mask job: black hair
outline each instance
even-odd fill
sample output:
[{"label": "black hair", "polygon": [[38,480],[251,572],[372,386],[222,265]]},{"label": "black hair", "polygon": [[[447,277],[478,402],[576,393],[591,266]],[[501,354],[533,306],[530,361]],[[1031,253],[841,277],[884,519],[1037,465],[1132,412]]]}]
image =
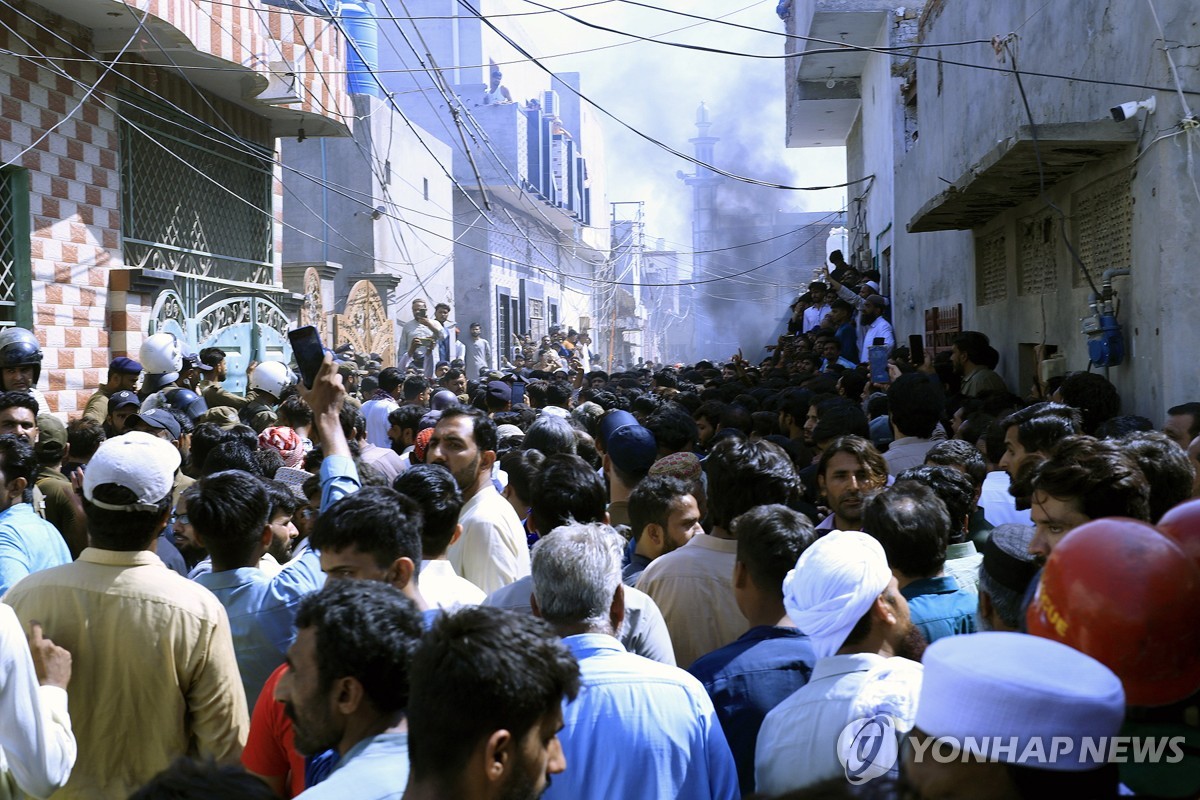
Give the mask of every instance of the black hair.
[{"label": "black hair", "polygon": [[565,418],[543,413],[527,430],[521,446],[527,450],[537,450],[547,456],[559,453],[576,454],[577,442],[574,430]]},{"label": "black hair", "polygon": [[225,351],[217,347],[208,347],[202,349],[199,354],[199,358],[202,363],[211,367],[215,367],[222,361],[226,359],[227,355]]},{"label": "black hair", "polygon": [[311,425],[314,419],[312,410],[308,403],[296,393],[288,396],[282,400],[276,410],[277,418],[277,425],[295,429]]},{"label": "black hair", "polygon": [[32,491],[34,487],[39,466],[34,449],[25,439],[14,434],[0,435],[0,460],[5,481],[9,483],[19,478],[25,478],[26,485],[21,502],[30,503],[33,497]]},{"label": "black hair", "polygon": [[950,538],[951,522],[945,504],[930,487],[917,481],[897,481],[893,486],[876,494],[867,501],[863,514],[863,529],[880,542],[887,558],[889,567],[910,578],[934,577],[942,571]]},{"label": "black hair", "polygon": [[528,503],[532,495],[532,490],[546,457],[539,451],[535,450],[514,450],[504,455],[501,459],[501,468],[508,474],[510,484],[519,499]]},{"label": "black hair", "polygon": [[1094,434],[1097,438],[1106,439],[1118,439],[1137,432],[1149,432],[1154,430],[1153,422],[1146,417],[1135,415],[1119,415],[1104,421],[1097,426]]},{"label": "black hair", "polygon": [[[260,778],[247,772],[241,764],[218,765],[211,757],[201,761],[185,756],[180,756],[167,767],[130,795],[128,800],[273,800],[277,797],[269,786]],[[205,353],[216,348],[206,348]]]},{"label": "black hair", "polygon": [[1081,418],[1078,410],[1066,405],[1048,402],[1043,402],[1018,410],[1002,420],[1000,424],[1005,431],[1014,425],[1017,429],[1017,439],[1027,452],[1049,453],[1057,443],[1064,438],[1081,432]]},{"label": "black hair", "polygon": [[973,511],[976,486],[968,476],[952,466],[931,466],[927,465],[904,470],[896,477],[896,481],[911,480],[926,485],[943,501],[950,519],[950,537],[952,542],[960,542],[965,540],[968,526],[968,518]]},{"label": "black hair", "polygon": [[418,573],[422,557],[422,531],[424,520],[420,506],[413,500],[390,488],[382,487],[366,487],[337,501],[321,512],[310,536],[310,544],[317,550],[339,551],[352,548],[372,556],[380,569],[386,569],[401,557],[408,557],[414,564],[414,574]]},{"label": "black hair", "polygon": [[961,439],[951,439],[938,442],[926,453],[925,460],[926,465],[957,467],[962,469],[973,485],[975,491],[979,491],[988,472],[986,461],[973,442]]},{"label": "black hair", "polygon": [[520,742],[542,718],[560,708],[564,700],[574,700],[580,689],[579,667],[574,657],[547,623],[528,614],[493,607],[475,606],[440,616],[418,646],[410,669],[411,697],[407,712],[410,735],[409,755],[413,780],[456,785],[475,749],[497,730],[508,730],[514,739]]},{"label": "black hair", "polygon": [[102,424],[95,420],[81,417],[70,422],[66,425],[67,435],[67,440],[70,451],[69,455],[75,460],[85,460],[90,458],[107,438]]},{"label": "black hair", "polygon": [[567,454],[555,454],[547,457],[533,486],[530,498],[532,523],[543,537],[555,528],[570,522],[586,523],[595,522],[604,522],[607,506],[608,495],[603,482],[593,469],[577,455]]},{"label": "black hair", "polygon": [[225,440],[241,444],[251,450],[258,449],[258,432],[248,425],[244,424],[238,424],[225,431]]},{"label": "black hair", "polygon": [[189,496],[188,514],[197,533],[213,558],[214,566],[227,569],[244,566],[259,543],[270,514],[270,499],[262,480],[241,470],[227,470],[210,474],[197,483],[194,495]]},{"label": "black hair", "polygon": [[777,408],[780,413],[790,415],[798,425],[803,426],[810,406],[812,402],[812,394],[809,390],[796,387],[792,387],[781,393],[777,402]]},{"label": "black hair", "polygon": [[414,436],[421,430],[421,420],[429,410],[413,403],[397,407],[388,413],[388,425],[395,425],[402,431],[411,430]]},{"label": "black hair", "polygon": [[460,417],[469,417],[473,423],[473,441],[480,452],[497,450],[498,439],[495,422],[479,410],[460,406],[450,406],[443,410],[438,423]]},{"label": "black hair", "polygon": [[825,442],[844,436],[859,436],[865,438],[869,438],[869,424],[865,414],[859,405],[844,397],[832,397],[817,404],[818,420],[812,431],[813,441],[818,443]]},{"label": "black hair", "polygon": [[426,560],[442,556],[449,546],[457,526],[458,515],[464,503],[461,492],[450,472],[441,465],[415,464],[395,478],[392,486],[395,491],[412,500],[420,507],[424,522],[421,531],[422,555]]},{"label": "black hair", "polygon": [[1098,440],[1088,436],[1070,436],[1060,441],[1050,456],[1039,464],[1029,477],[1033,490],[1061,500],[1075,500],[1081,512],[1090,519],[1117,516],[1129,517],[1144,521],[1150,521],[1150,488],[1145,477],[1135,461],[1118,444],[1108,440]]},{"label": "black hair", "polygon": [[430,388],[429,382],[424,377],[418,376],[410,376],[404,380],[402,393],[405,404],[414,400]]},{"label": "black hair", "polygon": [[628,511],[632,536],[635,541],[639,541],[646,526],[650,524],[656,524],[665,529],[667,527],[671,511],[683,496],[691,494],[692,489],[688,483],[678,478],[663,475],[649,476],[640,482],[630,495],[628,502]]},{"label": "black hair", "polygon": [[888,392],[890,421],[901,434],[929,440],[939,420],[945,403],[941,386],[920,373],[909,373],[898,377],[892,384]]},{"label": "black hair", "polygon": [[273,481],[277,473],[285,464],[281,453],[273,447],[262,447],[252,452],[253,456],[258,466],[259,471],[258,473],[262,478]]},{"label": "black hair", "polygon": [[724,439],[716,445],[705,463],[708,479],[708,503],[709,521],[715,526],[729,531],[734,518],[756,506],[774,503],[785,504],[794,498],[799,488],[799,481],[791,459],[784,450],[771,443],[736,439]]},{"label": "black hair", "polygon": [[267,494],[269,504],[268,521],[282,513],[292,514],[303,503],[286,483],[276,480],[264,479],[262,483]]},{"label": "black hair", "polygon": [[1063,403],[1080,410],[1082,432],[1089,435],[1094,435],[1098,426],[1120,413],[1121,401],[1115,386],[1107,379],[1098,373],[1084,372],[1074,372],[1065,376],[1059,388]]},{"label": "black hair", "polygon": [[736,403],[725,406],[720,418],[720,428],[732,428],[747,433],[752,429],[752,420],[750,410],[744,406]]},{"label": "black hair", "polygon": [[752,413],[752,432],[761,438],[777,434],[779,433],[778,416],[776,412],[772,411],[757,411]]},{"label": "black hair", "polygon": [[1167,412],[1168,416],[1176,416],[1189,415],[1193,418],[1188,430],[1189,437],[1193,439],[1200,435],[1200,402],[1188,402],[1169,408]]},{"label": "black hair", "polygon": [[[326,694],[336,680],[351,676],[362,686],[364,695],[374,709],[383,715],[403,710],[409,703],[409,666],[422,634],[422,617],[415,604],[394,586],[380,581],[335,580],[327,582],[322,589],[306,596],[300,601],[295,620],[297,629],[314,629],[316,641],[316,657],[319,687]],[[326,704],[328,698],[320,697],[317,702]]]},{"label": "black hair", "polygon": [[976,331],[964,331],[954,336],[951,344],[967,357],[974,365],[987,366],[991,355],[989,351],[990,347],[989,338],[983,333]]},{"label": "black hair", "polygon": [[[169,493],[156,502],[153,510],[115,511],[99,507],[85,498],[84,505],[91,545],[97,548],[120,551],[135,551],[147,548],[165,525],[172,501],[173,496]],[[100,502],[113,505],[127,505],[139,502],[135,493],[126,487],[116,484],[101,484],[93,488],[93,498]]]},{"label": "black hair", "polygon": [[[193,477],[203,473],[204,462],[207,456],[217,445],[226,440],[226,432],[218,424],[211,422],[202,422],[193,430],[189,452]],[[71,451],[74,453],[74,446]]]},{"label": "black hair", "polygon": [[405,381],[404,373],[396,367],[387,367],[380,371],[377,378],[379,388],[385,392],[393,394],[397,388],[403,385]]},{"label": "black hair", "polygon": [[692,416],[674,403],[666,403],[646,420],[645,426],[653,435],[658,446],[671,452],[690,451],[699,438],[698,426]]},{"label": "black hair", "polygon": [[726,404],[717,400],[709,400],[702,403],[699,407],[692,415],[694,420],[701,418],[705,419],[714,428],[719,427],[726,408]]},{"label": "black hair", "polygon": [[1155,523],[1170,509],[1190,498],[1195,474],[1195,467],[1185,451],[1163,433],[1151,431],[1140,431],[1122,437],[1117,441],[1121,448],[1137,465],[1143,474],[1149,487],[1149,521]]},{"label": "black hair", "polygon": [[546,386],[545,399],[546,404],[564,408],[568,407],[572,394],[572,388],[564,382],[560,381],[552,381]]},{"label": "black hair", "polygon": [[811,523],[807,517],[781,504],[768,504],[750,510],[736,518],[733,523],[733,532],[737,541],[737,560],[745,565],[750,578],[758,589],[783,599],[783,582],[789,570],[793,569],[804,550],[815,541],[815,534]]},{"label": "black hair", "polygon": [[258,477],[262,476],[262,468],[255,456],[254,448],[248,448],[239,441],[227,439],[212,448],[204,459],[200,475],[209,475],[228,470],[239,470]]},{"label": "black hair", "polygon": [[36,418],[39,409],[37,400],[29,392],[23,391],[5,391],[0,393],[0,412],[16,407],[28,410]]}]

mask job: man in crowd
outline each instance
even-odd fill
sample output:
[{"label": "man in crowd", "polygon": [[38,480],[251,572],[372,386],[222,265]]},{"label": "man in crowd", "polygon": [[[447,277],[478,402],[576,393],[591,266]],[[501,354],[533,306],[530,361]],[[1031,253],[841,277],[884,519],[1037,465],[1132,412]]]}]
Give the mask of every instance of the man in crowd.
[{"label": "man in crowd", "polygon": [[239,410],[247,404],[247,398],[224,389],[222,383],[228,379],[227,353],[218,347],[209,347],[201,350],[199,356],[201,362],[211,368],[199,385],[198,390],[210,409],[222,406],[227,406]]},{"label": "man in crowd", "polygon": [[1004,524],[993,529],[982,550],[983,558],[978,571],[978,610],[976,624],[978,630],[1005,631],[1018,631],[1022,629],[1024,610],[1023,600],[1037,572],[1037,566],[1028,550],[1034,533],[1034,528],[1015,524]]},{"label": "man in crowd", "polygon": [[889,418],[894,437],[884,456],[890,474],[895,475],[908,468],[919,466],[924,462],[925,454],[936,444],[931,438],[940,419],[944,403],[943,393],[939,385],[923,373],[908,373],[895,379],[888,391]]},{"label": "man in crowd", "polygon": [[582,688],[579,698],[564,707],[561,739],[565,758],[570,768],[546,790],[545,798],[660,798],[664,797],[727,798],[737,794],[734,764],[711,702],[698,681],[677,667],[664,665],[627,652],[615,636],[624,621],[624,592],[620,569],[624,541],[613,529],[601,523],[559,526],[539,540],[533,551],[533,611],[552,625],[580,664]]},{"label": "man in crowd", "polygon": [[861,530],[863,511],[868,494],[885,486],[888,476],[886,462],[866,438],[858,436],[844,436],[833,440],[822,452],[816,469],[819,489],[831,513],[817,525],[817,530]]},{"label": "man in crowd", "polygon": [[435,305],[434,319],[442,328],[442,336],[438,339],[437,348],[438,361],[450,362],[463,356],[459,351],[463,349],[458,340],[458,332],[457,323],[450,320],[451,306],[444,302],[440,302]]},{"label": "man in crowd", "polygon": [[129,418],[138,412],[141,402],[133,391],[122,390],[114,393],[109,399],[107,405],[108,411],[103,423],[106,437],[111,438],[118,436],[126,432],[126,425]]},{"label": "man in crowd", "polygon": [[802,321],[803,332],[807,333],[821,326],[822,322],[830,312],[830,307],[826,299],[827,287],[824,283],[814,282],[809,284],[808,291],[811,302],[808,308],[804,309]]},{"label": "man in crowd", "polygon": [[629,499],[631,494],[646,476],[650,468],[657,459],[657,446],[653,435],[650,430],[638,424],[630,424],[613,431],[605,440],[604,468],[609,484],[609,500],[608,511],[611,525],[618,526],[630,526]]},{"label": "man in crowd", "polygon": [[165,441],[135,431],[102,444],[84,474],[83,489],[91,544],[78,561],[28,576],[4,596],[22,621],[38,620],[55,642],[74,654],[73,687],[68,698],[72,724],[79,743],[79,757],[62,796],[123,799],[181,755],[194,754],[224,762],[236,761],[245,742],[248,720],[226,612],[210,591],[168,571],[151,548],[170,518],[172,479],[180,461],[179,452]]},{"label": "man in crowd", "polygon": [[287,654],[288,670],[281,675],[275,689],[275,700],[284,704],[293,727],[295,747],[301,753],[312,757],[333,749],[339,760],[327,778],[298,796],[304,800],[344,800],[349,797],[371,800],[394,798],[409,779],[408,735],[403,716],[409,700],[408,668],[422,632],[422,618],[413,603],[394,587],[376,581],[334,581],[319,592],[306,596],[300,603],[296,617],[297,635]]},{"label": "man in crowd", "polygon": [[465,360],[468,379],[477,380],[483,373],[490,372],[494,367],[492,353],[491,342],[482,335],[482,328],[479,322],[474,322],[469,325],[470,341],[466,343],[466,355]]},{"label": "man in crowd", "polygon": [[[86,519],[81,502],[69,478],[65,476],[62,470],[64,463],[72,455],[66,427],[56,416],[47,414],[38,416],[38,442],[33,448],[37,466],[35,485],[43,497],[42,516],[60,532],[74,558],[87,546],[86,537]],[[99,428],[98,422],[81,419],[75,422]]]},{"label": "man in crowd", "polygon": [[131,391],[135,389],[142,370],[142,365],[133,359],[120,355],[110,362],[106,383],[100,387],[89,399],[83,412],[83,417],[102,423],[108,415],[108,400],[116,391]]},{"label": "man in crowd", "polygon": [[563,704],[574,700],[580,689],[580,671],[576,660],[547,623],[525,614],[488,607],[471,607],[440,618],[418,646],[410,670],[410,700],[408,708],[410,777],[404,796],[409,800],[522,800],[540,797],[554,777],[568,767],[557,735],[563,724]]},{"label": "man in crowd", "polygon": [[404,375],[398,368],[389,367],[382,370],[378,376],[378,388],[373,396],[363,403],[361,411],[366,423],[366,438],[369,443],[378,447],[390,447],[391,443],[388,434],[390,413],[399,407],[399,400],[403,393]]},{"label": "man in crowd", "polygon": [[864,514],[864,529],[881,543],[900,592],[907,601],[912,622],[929,642],[951,635],[975,632],[976,592],[961,588],[953,576],[944,574],[945,556],[950,537],[951,520],[944,503],[929,487],[914,480],[901,480],[868,501]]},{"label": "man in crowd", "polygon": [[700,658],[688,670],[701,681],[712,700],[735,760],[741,793],[746,797],[754,791],[754,760],[759,731],[766,714],[808,681],[815,659],[806,635],[788,618],[783,599],[783,581],[805,549],[815,540],[811,523],[802,515],[782,505],[765,505],[748,511],[733,522],[738,544],[733,583],[737,603],[751,628],[734,642]]},{"label": "man in crowd", "polygon": [[837,531],[824,535],[805,550],[784,583],[784,603],[790,619],[808,635],[816,660],[809,682],[767,714],[759,733],[755,759],[755,783],[757,791],[773,796],[846,775],[837,755],[839,736],[851,721],[880,714],[880,702],[890,701],[888,708],[901,735],[911,728],[914,705],[922,685],[920,659],[925,643],[909,616],[908,607],[878,541],[859,531]]},{"label": "man in crowd", "polygon": [[859,340],[859,363],[869,363],[869,348],[875,345],[878,338],[880,344],[890,349],[895,346],[895,336],[891,325],[883,315],[888,302],[880,295],[871,295],[866,300],[860,313]]},{"label": "man in crowd", "polygon": [[1081,432],[1080,414],[1076,409],[1060,404],[1046,402],[1033,405],[1015,412],[1004,419],[1000,424],[1004,431],[1005,452],[999,463],[1000,467],[1006,470],[1011,479],[1009,492],[1015,497],[1017,509],[1029,508],[1030,496],[1029,475],[1039,459],[1048,456],[1058,442],[1064,438]]},{"label": "man in crowd", "polygon": [[952,344],[951,359],[955,372],[963,377],[959,392],[965,397],[978,397],[986,393],[1006,394],[1008,390],[1002,378],[990,368],[992,350],[987,336],[977,331],[965,331],[955,336]]},{"label": "man in crowd", "polygon": [[697,658],[737,639],[746,630],[746,622],[736,603],[732,582],[737,546],[731,523],[737,516],[759,505],[788,502],[798,492],[798,481],[790,457],[774,444],[730,438],[720,442],[709,456],[706,464],[710,490],[709,519],[713,527],[711,534],[697,534],[684,546],[659,558],[649,565],[639,579],[637,588],[649,594],[661,610],[669,629],[677,663],[690,666]]},{"label": "man in crowd", "polygon": [[435,320],[428,318],[428,307],[426,301],[418,298],[412,301],[413,318],[403,324],[397,349],[398,358],[397,365],[399,369],[404,370],[412,363],[429,379],[433,378],[436,359],[437,344],[445,334],[441,324]]},{"label": "man in crowd", "polygon": [[1166,422],[1163,427],[1163,432],[1181,447],[1186,450],[1194,439],[1200,435],[1200,402],[1188,402],[1168,408]]},{"label": "man in crowd", "polygon": [[33,447],[24,439],[12,434],[2,434],[0,438],[0,595],[27,575],[72,562],[71,554],[63,537],[55,526],[38,516],[31,503],[37,465]]},{"label": "man in crowd", "polygon": [[446,552],[455,572],[488,593],[529,574],[529,555],[524,530],[512,507],[497,491],[491,479],[491,472],[496,456],[497,436],[495,423],[480,411],[456,406],[443,409],[429,444],[425,462],[445,466],[455,478],[465,502],[459,517],[463,535]]},{"label": "man in crowd", "polygon": [[702,532],[700,511],[689,486],[681,480],[667,476],[653,476],[640,482],[629,498],[629,520],[635,547],[623,572],[623,579],[627,586],[635,586],[645,568],[654,560],[687,544],[693,536]]}]

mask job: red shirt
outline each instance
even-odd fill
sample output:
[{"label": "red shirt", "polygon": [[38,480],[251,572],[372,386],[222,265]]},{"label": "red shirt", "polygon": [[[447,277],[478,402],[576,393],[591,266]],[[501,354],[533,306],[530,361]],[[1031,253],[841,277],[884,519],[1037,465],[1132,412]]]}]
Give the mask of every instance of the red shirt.
[{"label": "red shirt", "polygon": [[274,689],[288,665],[282,664],[272,673],[265,683],[252,712],[250,729],[242,757],[242,764],[249,771],[264,777],[285,779],[285,798],[292,798],[305,790],[305,758],[297,753],[293,745],[293,730],[290,718],[286,715],[284,704],[274,700]]}]

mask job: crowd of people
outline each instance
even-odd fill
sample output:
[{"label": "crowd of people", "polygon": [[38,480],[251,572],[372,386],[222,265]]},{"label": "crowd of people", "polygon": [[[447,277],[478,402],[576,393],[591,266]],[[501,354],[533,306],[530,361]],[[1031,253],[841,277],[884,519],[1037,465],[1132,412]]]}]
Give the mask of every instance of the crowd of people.
[{"label": "crowd of people", "polygon": [[[226,354],[214,347],[190,356],[166,333],[149,337],[136,360],[120,356],[82,415],[63,424],[39,398],[40,350],[29,332],[0,332],[0,786],[16,796],[68,798],[572,798],[1037,798],[1194,797],[1200,790],[1200,538],[1200,402],[1173,404],[1159,422],[1121,414],[1121,398],[1105,377],[1084,371],[1015,394],[995,370],[1001,357],[982,332],[962,331],[944,355],[898,348],[877,278],[834,260],[835,270],[802,294],[769,357],[603,373],[573,329],[549,338],[534,364],[472,360],[460,369],[434,329],[419,322],[401,338],[397,368],[366,355],[331,351],[309,387],[278,361],[254,365],[245,395],[227,389]],[[888,348],[887,380],[869,369],[872,347]]]}]

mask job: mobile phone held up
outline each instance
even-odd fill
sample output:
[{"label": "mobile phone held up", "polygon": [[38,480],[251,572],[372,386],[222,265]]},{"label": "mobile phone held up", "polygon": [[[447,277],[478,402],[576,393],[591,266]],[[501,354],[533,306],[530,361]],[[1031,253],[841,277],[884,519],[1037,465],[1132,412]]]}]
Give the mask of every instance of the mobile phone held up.
[{"label": "mobile phone held up", "polygon": [[871,382],[878,384],[888,384],[891,380],[888,370],[888,357],[890,348],[885,345],[882,338],[876,338],[874,344],[868,348],[870,375]]},{"label": "mobile phone held up", "polygon": [[918,334],[910,334],[909,338],[910,360],[913,365],[920,367],[924,362],[925,355],[924,352],[924,340],[922,335]]},{"label": "mobile phone held up", "polygon": [[306,387],[311,389],[325,357],[325,351],[316,328],[310,325],[289,331],[288,335],[300,373]]}]

